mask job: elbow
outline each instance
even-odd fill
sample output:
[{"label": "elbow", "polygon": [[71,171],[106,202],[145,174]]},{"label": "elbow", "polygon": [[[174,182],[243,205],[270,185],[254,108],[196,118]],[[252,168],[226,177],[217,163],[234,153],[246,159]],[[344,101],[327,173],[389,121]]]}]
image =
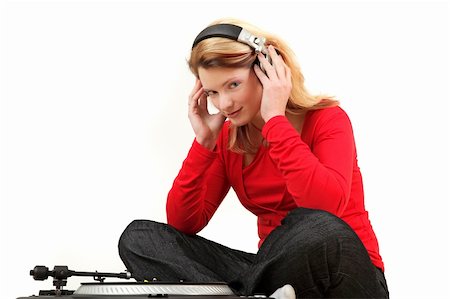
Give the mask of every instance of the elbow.
[{"label": "elbow", "polygon": [[342,189],[338,187],[332,188],[331,189],[329,185],[328,188],[322,188],[317,192],[306,194],[297,198],[296,200],[298,206],[307,208],[323,210],[333,214],[339,217],[343,215],[347,207],[349,200],[349,195],[345,193]]},{"label": "elbow", "polygon": [[348,196],[342,195],[340,198],[336,199],[336,204],[334,210],[334,214],[339,217],[341,217],[346,209],[348,204],[349,199]]},{"label": "elbow", "polygon": [[176,206],[167,205],[166,210],[167,220],[167,224],[171,226],[181,232],[190,235],[194,235],[201,231],[205,225],[200,221],[198,221],[200,217],[196,217],[196,213],[183,213],[181,209],[174,207]]},{"label": "elbow", "polygon": [[331,185],[329,186],[328,191],[326,195],[327,200],[323,201],[328,203],[328,208],[329,208],[328,212],[330,212],[334,214],[339,217],[341,217],[344,213],[347,207],[349,200],[349,189],[347,193],[345,189],[341,184],[334,184],[332,188],[331,189]]},{"label": "elbow", "polygon": [[332,197],[327,197],[327,200],[320,200],[321,204],[315,206],[310,208],[314,208],[326,211],[333,214],[338,217],[341,217],[344,213],[346,209],[348,202],[348,201],[345,197],[341,197],[339,198],[334,196]]},{"label": "elbow", "polygon": [[187,226],[182,223],[180,223],[176,221],[172,221],[168,219],[167,224],[172,227],[181,232],[188,235],[194,235],[199,232],[198,231],[194,229],[192,229],[192,227]]},{"label": "elbow", "polygon": [[323,201],[326,205],[328,207],[327,211],[334,214],[340,218],[344,213],[347,208],[350,196],[350,186],[344,182],[336,180],[329,180],[326,185],[323,186],[323,190],[325,191],[324,195],[324,199]]},{"label": "elbow", "polygon": [[185,234],[190,235],[194,235],[198,233],[201,229],[200,229],[195,225],[186,219],[184,219],[181,217],[174,215],[173,214],[168,212],[167,215],[167,224],[179,231]]}]

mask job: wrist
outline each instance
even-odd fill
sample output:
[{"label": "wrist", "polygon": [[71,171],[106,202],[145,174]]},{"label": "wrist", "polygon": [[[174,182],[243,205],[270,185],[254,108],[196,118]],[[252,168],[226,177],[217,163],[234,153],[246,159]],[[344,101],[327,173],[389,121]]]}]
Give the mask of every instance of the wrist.
[{"label": "wrist", "polygon": [[216,145],[216,141],[211,139],[212,138],[202,138],[196,137],[196,141],[203,147],[211,151],[213,151]]},{"label": "wrist", "polygon": [[277,113],[272,113],[262,116],[263,119],[266,124],[270,119],[271,119],[278,116],[285,116],[285,113],[283,112],[279,112]]}]

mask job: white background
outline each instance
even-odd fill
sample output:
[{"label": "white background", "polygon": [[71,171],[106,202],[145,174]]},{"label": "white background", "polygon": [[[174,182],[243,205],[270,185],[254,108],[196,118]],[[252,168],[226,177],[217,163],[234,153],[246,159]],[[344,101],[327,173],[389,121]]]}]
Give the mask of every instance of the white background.
[{"label": "white background", "polygon": [[[71,270],[120,272],[124,269],[117,252],[117,241],[125,226],[134,219],[165,221],[165,197],[194,138],[187,117],[187,98],[194,82],[186,63],[192,41],[199,31],[216,18],[230,16],[245,19],[284,38],[296,53],[310,90],[336,95],[352,120],[366,192],[366,205],[379,241],[392,298],[449,298],[449,124],[449,6],[448,2],[416,1],[339,1],[283,2],[279,1],[175,2],[117,1],[1,1],[1,90],[0,122],[1,126],[0,289],[2,299],[37,294],[38,290],[52,288],[52,281],[34,282],[28,272],[36,265],[68,265]],[[202,235],[232,247],[255,252],[257,247],[256,219],[239,205],[234,194],[230,194]],[[69,279],[69,288],[74,290],[84,279]]]}]

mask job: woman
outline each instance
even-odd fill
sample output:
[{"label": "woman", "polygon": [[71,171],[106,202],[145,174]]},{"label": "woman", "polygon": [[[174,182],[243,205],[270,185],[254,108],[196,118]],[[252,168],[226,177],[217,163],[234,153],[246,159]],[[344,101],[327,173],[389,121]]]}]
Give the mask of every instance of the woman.
[{"label": "woman", "polygon": [[[356,151],[351,124],[346,114],[331,97],[309,95],[304,86],[304,80],[293,53],[282,40],[241,21],[229,19],[214,22],[199,34],[194,42],[188,65],[197,79],[189,98],[189,119],[196,137],[167,198],[167,225],[150,221],[134,221],[127,227],[119,243],[120,254],[125,264],[137,280],[156,278],[171,281],[182,279],[200,282],[225,281],[238,295],[265,294],[277,298],[389,298],[384,273],[384,266],[379,252],[377,240],[365,209],[361,174],[357,162]],[[195,235],[206,226],[231,187],[243,205],[258,217],[259,251],[254,254],[228,248]],[[220,111],[216,114],[210,114],[207,108],[208,100]]]}]

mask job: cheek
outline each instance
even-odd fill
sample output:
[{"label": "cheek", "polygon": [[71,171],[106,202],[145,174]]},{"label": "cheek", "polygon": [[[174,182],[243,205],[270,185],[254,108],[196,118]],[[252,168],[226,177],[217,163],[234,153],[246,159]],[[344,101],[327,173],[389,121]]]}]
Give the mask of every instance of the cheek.
[{"label": "cheek", "polygon": [[251,101],[254,106],[260,107],[262,96],[262,88],[259,84],[258,86],[255,86],[255,87],[251,92],[249,95],[249,98],[253,99]]},{"label": "cheek", "polygon": [[253,75],[251,78],[250,82],[251,82],[249,90],[250,95],[248,95],[252,98],[252,102],[254,103],[257,103],[259,105],[261,102],[263,90],[263,87],[259,80],[260,79],[257,79],[256,75]]}]

